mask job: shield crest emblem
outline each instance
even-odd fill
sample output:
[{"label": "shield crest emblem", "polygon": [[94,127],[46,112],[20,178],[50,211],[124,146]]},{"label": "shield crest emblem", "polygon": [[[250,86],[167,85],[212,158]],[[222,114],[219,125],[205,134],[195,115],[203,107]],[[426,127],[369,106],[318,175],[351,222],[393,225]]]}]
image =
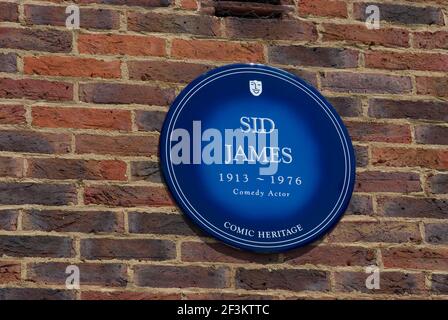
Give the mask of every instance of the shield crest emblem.
[{"label": "shield crest emblem", "polygon": [[250,80],[252,81],[249,81],[250,92],[255,96],[259,96],[262,92],[262,82],[260,81],[254,80]]}]

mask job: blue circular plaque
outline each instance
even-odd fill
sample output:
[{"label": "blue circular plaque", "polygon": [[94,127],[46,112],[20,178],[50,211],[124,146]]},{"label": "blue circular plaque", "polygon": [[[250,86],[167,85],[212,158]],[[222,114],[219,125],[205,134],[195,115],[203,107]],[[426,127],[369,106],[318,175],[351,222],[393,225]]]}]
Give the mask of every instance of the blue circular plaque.
[{"label": "blue circular plaque", "polygon": [[161,165],[166,182],[177,204],[202,230],[232,246],[259,252],[278,252],[307,244],[322,236],[338,222],[347,207],[353,191],[355,175],[355,158],[351,140],[346,129],[336,111],[317,90],[296,76],[276,68],[254,64],[235,64],[217,68],[202,75],[187,86],[174,101],[168,113],[161,133],[160,146]]}]

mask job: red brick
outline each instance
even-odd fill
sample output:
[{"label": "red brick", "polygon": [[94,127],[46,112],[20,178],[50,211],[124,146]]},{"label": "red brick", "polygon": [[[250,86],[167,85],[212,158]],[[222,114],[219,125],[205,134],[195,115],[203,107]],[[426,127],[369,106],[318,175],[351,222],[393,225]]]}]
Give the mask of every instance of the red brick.
[{"label": "red brick", "polygon": [[93,160],[71,159],[59,159],[35,158],[27,160],[28,165],[26,174],[28,177],[44,179],[68,179],[91,180],[126,180],[126,170],[127,166],[125,162],[117,160]]},{"label": "red brick", "polygon": [[193,262],[213,262],[236,263],[261,263],[266,264],[279,262],[279,256],[276,254],[266,254],[262,255],[240,251],[220,243],[189,242],[183,242],[181,249],[182,255],[181,257],[182,261]]},{"label": "red brick", "polygon": [[124,229],[123,213],[107,211],[76,211],[72,210],[68,211],[56,210],[39,210],[26,210],[23,214],[23,229],[26,230],[66,232],[100,233],[105,233],[122,232]]},{"label": "red brick", "polygon": [[432,32],[426,31],[424,32],[418,32],[414,33],[414,47],[422,49],[448,49],[448,31],[438,31]]},{"label": "red brick", "polygon": [[161,187],[145,186],[127,186],[107,185],[105,186],[94,186],[86,187],[84,196],[86,204],[92,204],[112,206],[130,207],[139,206],[171,206],[173,203],[166,189]]},{"label": "red brick", "polygon": [[25,112],[25,108],[21,105],[0,105],[0,124],[22,124],[26,123]]},{"label": "red brick", "polygon": [[70,136],[66,134],[46,133],[27,131],[21,131],[5,130],[0,132],[0,150],[3,151],[19,152],[42,153],[50,154],[51,153],[62,154],[69,153],[71,149],[70,144],[71,144],[71,140]]},{"label": "red brick", "polygon": [[379,7],[381,21],[403,24],[409,24],[440,25],[444,25],[444,20],[441,8],[434,7],[427,5],[424,7],[411,6],[407,5],[390,3],[373,3],[371,2],[367,3],[354,3],[353,13],[355,18],[365,22],[369,14],[365,12],[368,5],[375,5]]},{"label": "red brick", "polygon": [[174,259],[176,254],[175,245],[173,242],[167,240],[145,239],[118,239],[96,238],[92,239],[81,239],[81,258],[92,260],[99,259],[103,260],[112,259],[120,259],[153,260],[158,260],[156,261]]},{"label": "red brick", "polygon": [[297,65],[339,68],[353,68],[358,66],[358,52],[354,50],[348,49],[321,47],[308,47],[296,45],[294,46],[270,46],[268,49],[269,61],[272,63],[292,65]]},{"label": "red brick", "polygon": [[209,65],[192,63],[168,61],[143,61],[140,60],[136,61],[129,61],[128,64],[129,75],[130,79],[146,81],[148,80],[155,81],[160,81],[178,83],[188,83],[212,68],[213,67]]},{"label": "red brick", "polygon": [[120,65],[120,61],[107,61],[88,58],[81,58],[65,56],[29,56],[23,58],[24,64],[24,73],[29,74],[76,77],[85,77],[114,78],[118,78],[121,76]]},{"label": "red brick", "polygon": [[384,266],[387,268],[401,268],[412,269],[435,270],[439,270],[446,271],[448,268],[448,249],[415,248],[390,248],[390,249],[381,249]]},{"label": "red brick", "polygon": [[154,234],[175,235],[194,236],[203,235],[185,216],[181,214],[150,212],[128,212],[129,226],[129,233],[146,234]]},{"label": "red brick", "polygon": [[72,290],[51,289],[41,288],[0,288],[0,300],[72,300],[76,299],[76,291]]},{"label": "red brick", "polygon": [[18,221],[19,211],[17,210],[5,209],[7,210],[0,210],[0,230],[13,231],[17,230],[17,225]]},{"label": "red brick", "polygon": [[[255,19],[233,18],[228,17],[225,21],[225,36],[236,39],[254,39],[277,40],[308,41],[313,41],[317,40],[317,31],[315,26],[313,23],[300,20],[284,19],[280,20],[276,19]],[[286,33],[285,30],[289,30]]]},{"label": "red brick", "polygon": [[394,217],[419,218],[427,218],[444,219],[448,218],[448,200],[443,199],[427,198],[396,197],[381,197],[377,199],[378,205],[378,213],[385,216]]},{"label": "red brick", "polygon": [[352,272],[348,271],[346,272],[339,272],[335,273],[335,280],[336,290],[342,292],[358,292],[374,294],[392,294],[396,295],[411,294],[424,294],[426,290],[425,287],[425,275],[420,274],[384,271],[380,273],[380,289],[368,289],[366,286],[366,280],[371,274],[363,272]]},{"label": "red brick", "polygon": [[403,167],[417,167],[430,168],[444,170],[448,169],[448,150],[429,149],[417,148],[380,147],[372,147],[372,164],[380,166]]},{"label": "red brick", "polygon": [[417,91],[418,94],[429,95],[441,97],[448,97],[448,77],[421,77],[416,77],[416,81]]},{"label": "red brick", "polygon": [[185,58],[209,60],[228,61],[251,62],[264,62],[264,57],[263,49],[262,45],[254,43],[246,43],[230,42],[211,40],[194,40],[174,39],[172,43],[171,54],[173,57],[180,58]]},{"label": "red brick", "polygon": [[31,236],[7,235],[0,235],[0,254],[7,256],[20,257],[50,257],[55,258],[72,257],[74,254],[74,250],[72,241],[69,237],[39,236],[35,235]]},{"label": "red brick", "polygon": [[132,126],[131,123],[131,115],[130,111],[122,110],[95,109],[91,108],[67,108],[45,107],[32,107],[32,124],[39,127],[62,128],[96,129],[109,130],[117,130],[130,131]]},{"label": "red brick", "polygon": [[[25,20],[27,24],[42,25],[46,25],[65,26],[68,15],[65,11],[66,6],[51,6],[29,5],[25,5],[24,8]],[[120,25],[120,17],[119,12],[106,9],[102,9],[80,8],[80,28],[107,29],[118,29]]]},{"label": "red brick", "polygon": [[0,157],[0,176],[3,177],[15,177],[19,178],[24,176],[24,160],[20,158],[4,157]]},{"label": "red brick", "polygon": [[0,21],[18,22],[19,13],[18,10],[18,3],[4,2],[0,4]]},{"label": "red brick", "polygon": [[378,123],[356,122],[345,122],[346,125],[353,140],[358,141],[362,141],[367,142],[371,141],[384,142],[407,143],[411,142],[411,133],[409,125],[401,125]]},{"label": "red brick", "polygon": [[171,287],[180,288],[198,287],[201,288],[225,288],[229,286],[229,270],[224,267],[218,267],[186,266],[142,266],[134,266],[134,277],[136,285],[142,287],[173,288]]},{"label": "red brick", "polygon": [[243,269],[239,268],[236,272],[236,286],[241,289],[256,290],[276,289],[280,290],[303,291],[329,291],[329,276],[327,272],[314,270],[307,270],[303,269],[299,270],[289,269],[277,269],[273,270],[265,269]]},{"label": "red brick", "polygon": [[80,34],[78,38],[78,48],[80,53],[94,54],[115,55],[147,56],[164,56],[166,52],[166,42],[164,39],[151,36],[118,35],[114,34]]},{"label": "red brick", "polygon": [[379,51],[370,51],[365,54],[365,67],[374,68],[396,70],[410,70],[433,71],[448,71],[448,55],[437,53],[416,53]]},{"label": "red brick", "polygon": [[414,223],[394,222],[390,221],[386,222],[366,221],[347,222],[345,221],[338,224],[336,228],[328,235],[328,240],[331,242],[342,242],[346,243],[361,242],[402,243],[410,242],[415,243],[421,242],[421,237],[418,224]]},{"label": "red brick", "polygon": [[176,34],[185,33],[196,35],[213,36],[220,36],[220,20],[214,17],[203,15],[190,15],[168,14],[164,14],[152,12],[128,12],[128,30],[139,31],[153,32],[172,33]]},{"label": "red brick", "polygon": [[196,0],[180,0],[180,7],[181,5],[182,9],[191,10],[197,10],[198,8],[198,4]]},{"label": "red brick", "polygon": [[16,283],[20,282],[21,276],[21,267],[20,263],[15,262],[11,261],[0,261],[0,284],[5,284]]},{"label": "red brick", "polygon": [[175,92],[173,88],[162,88],[158,86],[115,83],[88,83],[84,84],[80,84],[79,93],[80,91],[80,100],[87,102],[103,104],[138,104],[151,105],[168,106],[174,99]]},{"label": "red brick", "polygon": [[433,144],[448,145],[448,127],[439,126],[425,125],[415,126],[415,138],[417,143],[428,144]]},{"label": "red brick", "polygon": [[388,93],[392,94],[405,93],[410,93],[412,90],[412,83],[410,78],[405,76],[399,76],[370,73],[359,73],[337,72],[326,72],[321,75],[322,89],[336,92],[359,93]]},{"label": "red brick", "polygon": [[137,6],[149,8],[158,7],[166,7],[173,3],[173,1],[171,0],[79,0],[76,2],[87,4],[94,3],[112,5],[118,5]]},{"label": "red brick", "polygon": [[18,79],[0,78],[0,98],[24,98],[34,100],[66,101],[73,100],[73,84],[62,82],[54,82],[45,80],[27,79]]},{"label": "red brick", "polygon": [[351,44],[363,43],[369,45],[380,45],[388,47],[409,47],[409,33],[406,29],[390,28],[386,28],[384,27],[378,30],[368,30],[365,25],[351,24],[342,24],[324,23],[323,26],[322,36],[323,41],[338,41]]},{"label": "red brick", "polygon": [[317,0],[301,0],[298,5],[298,9],[299,15],[304,16],[310,15],[317,16],[337,17],[342,18],[347,18],[347,4],[343,1],[339,1]]},{"label": "red brick", "polygon": [[321,245],[317,246],[309,246],[289,251],[283,255],[286,263],[294,265],[303,265],[307,264],[333,266],[366,266],[375,263],[375,250],[358,247],[346,247],[331,245]]},{"label": "red brick", "polygon": [[[122,287],[127,285],[127,267],[123,264],[107,264],[85,263],[76,263],[75,265],[79,268],[80,282],[81,285],[93,285],[107,287]],[[31,263],[27,265],[27,281],[28,281],[42,285],[65,285],[67,277],[66,269],[71,263],[55,262],[50,263]]]},{"label": "red brick", "polygon": [[400,119],[404,118],[417,119],[443,121],[448,121],[448,114],[446,111],[448,107],[448,103],[440,101],[419,101],[399,100],[377,99],[372,99],[369,103],[369,110],[368,112],[370,117],[379,118],[385,118]]},{"label": "red brick", "polygon": [[0,30],[0,47],[3,48],[19,49],[24,50],[32,50],[50,52],[70,52],[72,49],[72,34],[67,31],[54,30],[50,29],[44,30],[36,30],[20,28],[2,27]]},{"label": "red brick", "polygon": [[356,180],[355,191],[360,192],[392,192],[403,193],[418,192],[422,191],[419,174],[415,173],[398,172],[365,171],[357,173]]},{"label": "red brick", "polygon": [[208,292],[206,293],[183,293],[182,298],[186,300],[275,300],[279,299],[279,295],[267,295],[255,294],[235,293],[213,292]]},{"label": "red brick", "polygon": [[157,293],[149,292],[145,292],[131,291],[127,289],[126,291],[107,291],[109,292],[101,291],[81,291],[81,300],[181,300],[181,293],[167,293],[161,292]]},{"label": "red brick", "polygon": [[66,184],[33,183],[5,182],[0,182],[0,204],[11,205],[27,204],[50,205],[68,205],[77,203],[77,193],[74,185]]},{"label": "red brick", "polygon": [[157,155],[158,149],[158,136],[123,136],[125,135],[117,136],[84,135],[76,135],[76,153],[83,154],[93,154],[131,156],[146,156]]}]

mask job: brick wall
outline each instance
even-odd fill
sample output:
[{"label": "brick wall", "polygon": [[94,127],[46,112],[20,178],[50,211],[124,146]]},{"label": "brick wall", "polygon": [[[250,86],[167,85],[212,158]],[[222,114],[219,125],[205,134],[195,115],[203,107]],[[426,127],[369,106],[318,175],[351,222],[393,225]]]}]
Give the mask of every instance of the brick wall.
[{"label": "brick wall", "polygon": [[[195,0],[78,0],[81,10],[81,30],[72,31],[65,29],[65,1],[0,1],[0,298],[96,299],[235,298],[448,298],[448,0],[357,1],[353,0],[283,0],[287,12],[281,20],[215,17],[208,2],[199,9]],[[320,89],[342,115],[354,141],[358,162],[356,190],[346,216],[326,238],[310,246],[282,254],[259,255],[233,250],[204,235],[183,218],[170,199],[162,183],[157,165],[158,135],[168,105],[185,84],[211,67],[241,61],[261,62],[283,68],[299,75]],[[379,4],[383,21],[381,30],[368,30],[363,22],[365,6],[374,3]],[[81,268],[82,290],[65,290],[65,266],[76,264]],[[381,290],[365,289],[365,265],[381,266]]]}]

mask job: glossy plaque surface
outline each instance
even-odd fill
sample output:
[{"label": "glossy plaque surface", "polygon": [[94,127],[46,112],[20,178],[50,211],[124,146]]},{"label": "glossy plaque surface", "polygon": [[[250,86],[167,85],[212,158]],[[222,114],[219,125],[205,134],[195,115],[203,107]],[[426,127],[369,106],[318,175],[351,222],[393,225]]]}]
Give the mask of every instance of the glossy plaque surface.
[{"label": "glossy plaque surface", "polygon": [[338,114],[316,89],[294,75],[278,69],[262,65],[238,64],[221,67],[202,75],[187,86],[176,99],[169,110],[161,133],[160,148],[161,164],[166,182],[177,204],[202,230],[232,246],[259,252],[280,252],[309,243],[323,235],[336,224],[346,209],[352,194],[355,176],[355,159],[351,140]]}]

